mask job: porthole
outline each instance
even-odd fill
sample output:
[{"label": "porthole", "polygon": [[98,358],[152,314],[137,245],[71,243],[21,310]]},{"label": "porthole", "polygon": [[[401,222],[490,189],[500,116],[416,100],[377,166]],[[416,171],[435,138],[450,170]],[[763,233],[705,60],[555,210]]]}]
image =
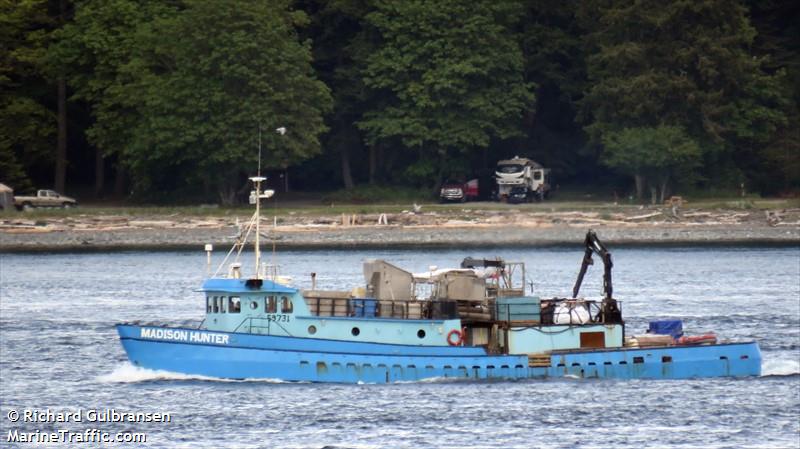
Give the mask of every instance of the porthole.
[{"label": "porthole", "polygon": [[419,329],[417,333],[418,338],[422,339],[425,338],[426,334],[426,333],[423,329]]},{"label": "porthole", "polygon": [[360,333],[360,329],[357,327],[353,327],[351,331],[351,334],[354,336],[358,336]]},{"label": "porthole", "polygon": [[257,301],[251,301],[250,303],[250,307],[253,311],[254,310],[258,308],[258,304]]},{"label": "porthole", "polygon": [[308,328],[308,332],[310,335],[314,335],[317,331],[317,330],[316,326],[312,325],[311,324]]}]

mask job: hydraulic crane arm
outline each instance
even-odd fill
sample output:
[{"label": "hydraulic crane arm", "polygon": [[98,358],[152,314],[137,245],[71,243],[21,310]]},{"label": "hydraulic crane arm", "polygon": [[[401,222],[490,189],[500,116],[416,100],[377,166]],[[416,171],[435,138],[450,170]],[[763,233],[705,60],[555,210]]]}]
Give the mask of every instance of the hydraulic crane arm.
[{"label": "hydraulic crane arm", "polygon": [[577,297],[584,277],[589,265],[593,264],[592,254],[595,253],[602,259],[604,265],[603,288],[604,296],[598,318],[602,322],[608,324],[618,323],[623,324],[622,316],[616,300],[613,299],[612,276],[611,276],[613,265],[610,252],[605,247],[599,240],[593,230],[587,232],[584,244],[585,246],[585,252],[581,267],[573,291],[573,298]]},{"label": "hydraulic crane arm", "polygon": [[584,241],[585,252],[581,267],[575,284],[573,290],[573,298],[576,298],[578,294],[585,275],[589,265],[593,264],[592,254],[595,253],[602,259],[604,266],[603,286],[604,300],[611,300],[613,297],[612,276],[612,269],[613,265],[610,252],[606,248],[598,239],[594,231],[589,230]]}]

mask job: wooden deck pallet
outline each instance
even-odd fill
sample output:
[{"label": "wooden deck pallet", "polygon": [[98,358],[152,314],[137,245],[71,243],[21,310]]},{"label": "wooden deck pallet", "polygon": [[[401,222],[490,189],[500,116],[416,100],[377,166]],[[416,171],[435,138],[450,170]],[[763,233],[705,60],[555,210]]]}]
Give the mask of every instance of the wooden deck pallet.
[{"label": "wooden deck pallet", "polygon": [[551,354],[529,354],[528,357],[529,363],[529,367],[551,367]]}]

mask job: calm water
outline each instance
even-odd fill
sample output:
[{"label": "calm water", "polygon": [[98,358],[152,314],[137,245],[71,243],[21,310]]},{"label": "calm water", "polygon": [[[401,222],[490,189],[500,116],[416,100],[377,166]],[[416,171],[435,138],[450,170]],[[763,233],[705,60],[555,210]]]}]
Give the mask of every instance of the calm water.
[{"label": "calm water", "polygon": [[[141,370],[127,364],[113,324],[136,320],[197,324],[202,317],[203,303],[197,289],[206,271],[203,252],[33,255],[0,255],[0,447],[6,447],[9,430],[49,432],[64,429],[79,432],[92,428],[111,432],[130,431],[147,433],[147,444],[115,444],[108,447],[342,447],[522,447],[731,447],[800,448],[800,248],[674,248],[615,250],[614,295],[622,300],[630,334],[643,331],[651,319],[681,318],[688,333],[715,331],[723,338],[759,340],[762,349],[764,374],[761,378],[670,381],[557,380],[478,383],[440,381],[386,385],[339,385],[207,380]],[[309,273],[316,270],[319,288],[336,289],[362,285],[361,260],[371,257],[384,258],[413,271],[426,271],[429,265],[454,266],[465,256],[503,256],[508,260],[525,262],[536,294],[568,296],[583,252],[578,249],[499,249],[467,252],[448,250],[437,251],[281,252],[277,261],[301,288],[310,285]],[[171,423],[10,423],[8,412],[49,409],[55,412],[111,408],[127,412],[170,412]],[[601,296],[600,263],[591,268],[582,293],[590,296]]]}]

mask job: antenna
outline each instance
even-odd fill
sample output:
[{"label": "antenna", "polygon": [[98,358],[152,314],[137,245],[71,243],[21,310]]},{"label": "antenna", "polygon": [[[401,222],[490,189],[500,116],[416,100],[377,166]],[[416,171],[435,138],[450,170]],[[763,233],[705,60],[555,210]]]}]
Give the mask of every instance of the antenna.
[{"label": "antenna", "polygon": [[259,132],[258,151],[259,149],[258,156],[258,167],[257,176],[260,177],[261,175],[261,171],[262,141],[262,133],[261,126],[259,123]]}]

